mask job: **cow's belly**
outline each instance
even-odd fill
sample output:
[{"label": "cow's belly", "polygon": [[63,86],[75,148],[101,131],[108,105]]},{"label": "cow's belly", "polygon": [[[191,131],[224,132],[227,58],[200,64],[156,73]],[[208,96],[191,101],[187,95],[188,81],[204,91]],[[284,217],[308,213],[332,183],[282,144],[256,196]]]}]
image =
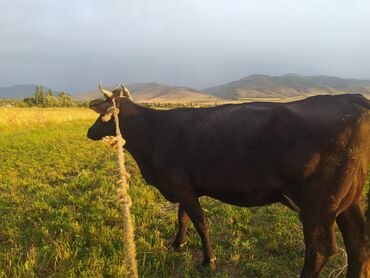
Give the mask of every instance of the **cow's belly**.
[{"label": "cow's belly", "polygon": [[221,175],[215,175],[208,179],[203,179],[203,183],[198,183],[197,186],[201,195],[206,195],[226,203],[239,206],[251,207],[252,206],[260,206],[276,202],[278,201],[281,194],[281,183],[275,179],[267,177],[268,175],[262,178],[258,178],[253,175],[229,175],[225,176]]},{"label": "cow's belly", "polygon": [[246,193],[244,192],[226,192],[222,193],[208,192],[207,196],[214,198],[226,203],[238,206],[250,207],[257,206],[261,206],[281,201],[281,194],[278,192],[271,192],[265,191],[263,192]]}]

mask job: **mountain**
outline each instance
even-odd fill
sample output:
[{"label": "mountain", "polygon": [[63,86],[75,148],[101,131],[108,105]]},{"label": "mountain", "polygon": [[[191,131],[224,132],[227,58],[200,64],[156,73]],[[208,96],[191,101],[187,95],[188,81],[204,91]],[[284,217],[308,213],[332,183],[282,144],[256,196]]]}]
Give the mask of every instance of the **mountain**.
[{"label": "mountain", "polygon": [[[11,98],[22,99],[26,97],[33,96],[37,85],[29,84],[24,84],[22,85],[15,85],[7,87],[0,87],[0,98]],[[47,87],[43,86],[41,86],[44,92],[46,92],[51,89]],[[56,91],[51,90],[54,92]]]},{"label": "mountain", "polygon": [[[274,76],[255,74],[243,78],[239,80],[218,86],[205,89],[201,91],[192,88],[179,86],[173,86],[156,83],[135,83],[127,84],[128,88],[137,102],[150,102],[154,103],[163,102],[171,103],[184,102],[204,103],[213,102],[223,102],[233,100],[293,98],[303,98],[309,96],[320,94],[329,94],[360,93],[370,98],[370,80],[352,79],[348,79],[322,75],[318,76],[306,76],[294,74],[287,74],[279,76]],[[28,84],[23,85],[16,85],[8,87],[0,87],[0,98],[22,98],[34,95],[36,85]],[[73,96],[77,100],[89,100],[101,97],[101,93],[97,89]],[[49,88],[42,86],[44,92],[48,92]],[[111,90],[115,87],[108,87],[106,88]]]},{"label": "mountain", "polygon": [[[217,97],[208,95],[205,93],[188,87],[172,86],[156,83],[133,83],[126,85],[133,97],[136,102],[149,102],[153,103],[164,102],[170,103],[181,102],[214,102],[221,101],[221,99]],[[101,93],[97,90],[77,95],[74,98],[77,100],[89,100],[101,97]],[[107,87],[107,89],[112,90],[114,87]]]},{"label": "mountain", "polygon": [[235,99],[258,98],[278,98],[303,97],[320,94],[360,93],[365,95],[370,96],[370,80],[353,79],[349,79],[327,76],[303,76],[295,74],[287,74],[280,76],[258,75],[250,75],[239,80],[218,86],[204,89],[204,92],[223,99]]}]

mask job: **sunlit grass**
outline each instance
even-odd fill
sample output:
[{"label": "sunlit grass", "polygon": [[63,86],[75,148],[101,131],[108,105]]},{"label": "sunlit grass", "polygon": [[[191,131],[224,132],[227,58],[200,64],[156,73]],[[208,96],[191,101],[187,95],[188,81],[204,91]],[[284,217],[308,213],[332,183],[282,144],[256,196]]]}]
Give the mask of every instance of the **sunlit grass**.
[{"label": "sunlit grass", "polygon": [[31,128],[47,126],[54,124],[58,124],[63,123],[70,122],[78,120],[89,120],[95,119],[97,114],[91,110],[86,108],[43,108],[35,107],[27,108],[5,107],[0,107],[0,132],[11,132],[19,130],[22,128]]}]

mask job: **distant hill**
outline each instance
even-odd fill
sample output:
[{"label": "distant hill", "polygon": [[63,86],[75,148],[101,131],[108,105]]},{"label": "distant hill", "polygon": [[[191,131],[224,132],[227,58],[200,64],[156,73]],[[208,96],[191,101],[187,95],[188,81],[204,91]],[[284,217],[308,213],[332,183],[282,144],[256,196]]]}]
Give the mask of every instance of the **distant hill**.
[{"label": "distant hill", "polygon": [[303,97],[320,94],[360,93],[365,95],[370,96],[370,80],[349,79],[327,76],[304,76],[293,74],[287,74],[280,76],[258,75],[251,75],[236,81],[214,87],[203,89],[204,92],[223,99],[235,99],[258,98],[278,98],[299,97]]},{"label": "distant hill", "polygon": [[[22,85],[15,85],[7,87],[0,87],[0,98],[11,98],[22,99],[26,97],[33,96],[37,85],[29,84],[24,84]],[[43,86],[42,87],[43,91],[46,92],[51,89],[47,87]],[[56,91],[51,90],[54,92]]]},{"label": "distant hill", "polygon": [[[294,74],[287,74],[279,76],[273,76],[256,74],[248,76],[236,81],[202,90],[202,91],[187,87],[166,85],[157,83],[135,83],[127,84],[128,88],[137,102],[149,102],[153,103],[164,102],[168,103],[185,102],[203,103],[214,102],[218,103],[233,100],[271,99],[290,98],[297,99],[320,94],[327,94],[360,93],[370,98],[370,80],[353,79],[349,79],[327,76],[305,76]],[[16,98],[21,99],[28,96],[33,96],[35,91],[36,85],[28,84],[5,87],[0,87],[0,98]],[[101,94],[97,88],[91,91],[74,95],[73,99],[86,101],[100,97]],[[44,91],[47,92],[49,88],[42,86]],[[113,87],[107,87],[107,89],[113,89]]]},{"label": "distant hill", "polygon": [[[125,85],[130,91],[133,97],[136,102],[149,102],[153,103],[164,102],[172,103],[179,102],[213,102],[222,101],[218,97],[212,96],[198,90],[186,87],[172,86],[156,83],[133,83]],[[96,98],[101,97],[101,94],[98,90],[84,93],[73,96],[77,100],[90,100]],[[107,87],[107,89],[114,89],[111,87]]]}]

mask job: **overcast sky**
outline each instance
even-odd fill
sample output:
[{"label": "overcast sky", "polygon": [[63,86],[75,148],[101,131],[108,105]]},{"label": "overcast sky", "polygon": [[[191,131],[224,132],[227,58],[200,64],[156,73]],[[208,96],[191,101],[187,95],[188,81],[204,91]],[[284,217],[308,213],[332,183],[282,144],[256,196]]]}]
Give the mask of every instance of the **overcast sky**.
[{"label": "overcast sky", "polygon": [[235,80],[250,74],[259,73],[277,75],[287,73],[336,75],[341,77],[370,78],[370,1],[366,0],[209,0],[78,0],[0,0],[0,86],[28,83],[45,85],[56,90],[65,90],[71,93],[93,89],[100,80],[107,85],[122,82],[146,82],[151,81],[202,88]]}]

